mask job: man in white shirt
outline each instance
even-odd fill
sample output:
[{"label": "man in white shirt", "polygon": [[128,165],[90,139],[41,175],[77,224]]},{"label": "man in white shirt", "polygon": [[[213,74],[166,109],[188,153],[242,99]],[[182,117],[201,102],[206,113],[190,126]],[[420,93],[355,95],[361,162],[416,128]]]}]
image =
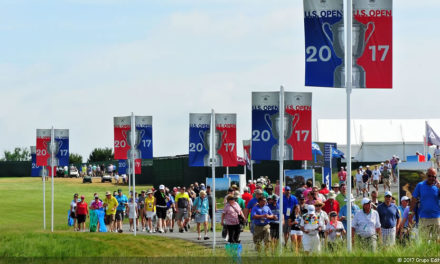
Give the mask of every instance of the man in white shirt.
[{"label": "man in white shirt", "polygon": [[380,170],[379,170],[377,165],[376,165],[374,170],[372,172],[373,187],[377,190],[375,191],[378,192],[378,187],[380,180],[381,173]]},{"label": "man in white shirt", "polygon": [[352,225],[352,237],[353,243],[355,240],[355,234],[358,239],[362,242],[362,247],[368,247],[374,252],[377,248],[377,238],[380,233],[380,229],[381,225],[380,222],[379,215],[376,210],[371,209],[371,201],[367,198],[363,198],[361,204],[362,202],[362,210],[358,211],[354,217]]}]

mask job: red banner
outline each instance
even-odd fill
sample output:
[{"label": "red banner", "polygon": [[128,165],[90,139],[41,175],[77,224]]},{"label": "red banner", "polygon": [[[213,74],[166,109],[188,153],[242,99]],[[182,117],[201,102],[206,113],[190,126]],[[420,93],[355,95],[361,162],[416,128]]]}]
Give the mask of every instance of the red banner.
[{"label": "red banner", "polygon": [[216,144],[221,144],[217,149],[217,153],[222,162],[221,162],[220,166],[227,167],[236,167],[237,165],[236,135],[236,114],[216,114],[215,118],[216,120],[216,140],[220,141]]},{"label": "red banner", "polygon": [[130,116],[126,116],[128,117],[114,117],[114,159],[116,160],[120,160],[127,159],[127,153],[130,148],[129,144],[127,142],[127,134],[131,127]]},{"label": "red banner", "polygon": [[141,174],[142,163],[142,159],[135,159],[135,174]]},{"label": "red banner", "polygon": [[50,158],[49,147],[51,139],[51,130],[49,129],[37,129],[37,133],[36,152],[36,165],[39,166],[46,166],[51,164],[48,164],[48,159]]}]

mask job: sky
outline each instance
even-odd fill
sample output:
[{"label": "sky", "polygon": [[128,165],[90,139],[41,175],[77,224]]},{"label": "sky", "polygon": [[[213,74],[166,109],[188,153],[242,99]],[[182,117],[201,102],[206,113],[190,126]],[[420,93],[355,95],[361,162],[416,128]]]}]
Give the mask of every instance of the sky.
[{"label": "sky", "polygon": [[[81,154],[85,161],[93,148],[113,147],[113,116],[153,115],[153,145],[155,157],[188,154],[189,112],[208,113],[213,109],[219,113],[237,113],[237,131],[238,155],[242,155],[241,141],[251,137],[251,91],[277,91],[282,84],[287,91],[313,92],[313,120],[346,117],[346,92],[342,89],[304,87],[304,44],[303,5],[301,0],[129,0],[0,0],[0,95],[2,106],[0,113],[0,158],[5,150],[36,145],[36,128],[70,128],[70,152]],[[415,118],[430,119],[439,118],[438,98],[440,85],[438,70],[440,33],[440,1],[430,0],[422,1],[396,0],[393,7],[393,90],[354,90],[351,97],[351,118]]]}]

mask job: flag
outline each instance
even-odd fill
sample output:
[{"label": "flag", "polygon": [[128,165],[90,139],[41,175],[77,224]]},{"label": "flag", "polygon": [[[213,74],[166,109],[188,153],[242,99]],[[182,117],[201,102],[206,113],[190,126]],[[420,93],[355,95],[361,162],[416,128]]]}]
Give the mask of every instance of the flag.
[{"label": "flag", "polygon": [[322,156],[323,154],[318,144],[314,142],[312,142],[312,151],[313,155],[320,155]]},{"label": "flag", "polygon": [[426,122],[426,141],[428,146],[435,145],[440,145],[440,138],[434,131],[430,125]]},{"label": "flag", "polygon": [[335,148],[332,150],[332,157],[335,158],[344,158],[344,153],[341,151]]},{"label": "flag", "polygon": [[237,165],[239,166],[243,166],[247,165],[247,161],[243,158],[239,156],[237,156]]}]

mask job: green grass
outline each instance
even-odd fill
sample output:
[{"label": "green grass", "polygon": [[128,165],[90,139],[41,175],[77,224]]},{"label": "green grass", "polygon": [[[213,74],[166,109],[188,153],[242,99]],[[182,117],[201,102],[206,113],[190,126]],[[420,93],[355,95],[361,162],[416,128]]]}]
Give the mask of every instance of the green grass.
[{"label": "green grass", "polygon": [[[85,256],[89,257],[108,256],[126,257],[130,256],[134,257],[185,256],[211,256],[211,251],[204,247],[182,240],[173,240],[161,237],[149,236],[135,236],[128,234],[100,233],[75,233],[67,224],[67,212],[74,193],[85,194],[87,203],[91,200],[94,192],[98,192],[103,197],[105,191],[117,190],[118,186],[108,183],[81,184],[81,179],[55,179],[55,194],[54,233],[50,233],[51,197],[50,181],[46,183],[46,212],[47,230],[43,231],[43,206],[42,183],[40,178],[0,178],[0,199],[3,203],[1,207],[6,217],[0,217],[0,257],[56,257],[56,258]],[[150,186],[137,186],[137,190],[146,189]],[[123,186],[124,193],[128,193],[128,186]]]}]

